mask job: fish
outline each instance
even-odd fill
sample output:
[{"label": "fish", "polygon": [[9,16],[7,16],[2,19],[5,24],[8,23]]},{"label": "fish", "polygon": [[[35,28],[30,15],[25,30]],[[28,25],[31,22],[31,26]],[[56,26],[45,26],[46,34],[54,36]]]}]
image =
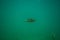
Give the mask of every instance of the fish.
[{"label": "fish", "polygon": [[55,40],[55,33],[51,33],[53,34],[51,36],[53,40]]},{"label": "fish", "polygon": [[29,19],[24,20],[24,22],[35,22],[35,19],[31,18],[27,18]]}]

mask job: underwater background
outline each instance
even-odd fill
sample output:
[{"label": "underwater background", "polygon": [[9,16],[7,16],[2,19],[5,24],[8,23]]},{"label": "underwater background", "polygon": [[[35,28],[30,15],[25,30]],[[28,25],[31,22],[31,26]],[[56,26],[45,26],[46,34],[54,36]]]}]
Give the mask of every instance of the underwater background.
[{"label": "underwater background", "polygon": [[[0,0],[0,40],[60,40],[60,0]],[[28,22],[23,22],[29,18],[31,18],[35,19],[35,22],[30,22],[32,23]]]}]

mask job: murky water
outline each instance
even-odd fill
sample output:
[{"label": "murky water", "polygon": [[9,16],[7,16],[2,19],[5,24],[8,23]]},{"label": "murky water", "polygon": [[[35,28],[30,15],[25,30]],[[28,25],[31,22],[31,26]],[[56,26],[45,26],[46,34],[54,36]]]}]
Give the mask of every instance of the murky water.
[{"label": "murky water", "polygon": [[[0,40],[60,40],[60,30],[59,32],[60,28],[60,1],[58,0],[1,0],[0,3],[1,6],[0,7],[1,11],[0,9],[1,12],[0,13]],[[35,20],[34,22],[23,22],[29,18],[31,18]]]}]

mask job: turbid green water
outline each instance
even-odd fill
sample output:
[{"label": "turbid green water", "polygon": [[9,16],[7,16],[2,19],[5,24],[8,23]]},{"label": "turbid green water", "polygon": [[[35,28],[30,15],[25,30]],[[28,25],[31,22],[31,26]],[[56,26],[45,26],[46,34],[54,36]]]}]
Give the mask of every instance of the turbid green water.
[{"label": "turbid green water", "polygon": [[[60,1],[58,0],[0,0],[0,40],[60,40]],[[31,23],[27,22],[23,22],[28,18],[34,18],[35,20],[36,21]]]}]

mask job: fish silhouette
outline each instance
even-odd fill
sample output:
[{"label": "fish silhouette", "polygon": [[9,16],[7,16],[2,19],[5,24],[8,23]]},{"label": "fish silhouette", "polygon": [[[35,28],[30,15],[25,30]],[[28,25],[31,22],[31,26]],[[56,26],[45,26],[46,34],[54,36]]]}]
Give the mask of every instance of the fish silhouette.
[{"label": "fish silhouette", "polygon": [[51,36],[53,40],[55,40],[55,33],[51,33],[53,34]]},{"label": "fish silhouette", "polygon": [[26,22],[35,22],[35,19],[29,18],[24,21]]}]

